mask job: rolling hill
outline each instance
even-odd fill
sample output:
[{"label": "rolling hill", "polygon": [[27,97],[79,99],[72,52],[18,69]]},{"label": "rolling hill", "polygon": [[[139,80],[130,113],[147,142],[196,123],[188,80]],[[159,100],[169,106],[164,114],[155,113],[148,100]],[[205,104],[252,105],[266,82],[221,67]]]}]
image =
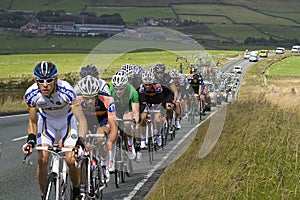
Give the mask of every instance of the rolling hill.
[{"label": "rolling hill", "polygon": [[[270,49],[278,45],[284,46],[288,48],[295,43],[299,42],[300,38],[300,13],[298,9],[300,6],[300,2],[295,0],[287,0],[283,2],[279,0],[242,0],[238,1],[230,0],[197,0],[193,1],[183,0],[163,0],[159,1],[155,0],[150,1],[142,0],[109,0],[45,0],[6,0],[0,2],[0,8],[4,9],[19,10],[32,10],[36,12],[48,10],[64,10],[68,12],[76,14],[85,13],[94,13],[98,16],[105,14],[109,14],[120,13],[128,28],[138,28],[136,21],[140,18],[146,18],[161,19],[172,18],[181,22],[181,26],[176,26],[168,27],[192,36],[196,40],[204,46],[215,48],[229,48],[229,46],[238,46],[242,49],[247,45],[255,46],[268,45]],[[263,44],[255,41],[250,44],[244,44],[245,40],[250,37],[256,39],[261,39],[257,41],[265,41]]]}]

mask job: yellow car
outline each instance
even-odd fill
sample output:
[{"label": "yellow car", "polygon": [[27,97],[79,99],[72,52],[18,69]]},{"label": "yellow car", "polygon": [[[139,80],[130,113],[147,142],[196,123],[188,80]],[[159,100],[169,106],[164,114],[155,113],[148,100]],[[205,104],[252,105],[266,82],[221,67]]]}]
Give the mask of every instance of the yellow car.
[{"label": "yellow car", "polygon": [[268,57],[268,55],[269,51],[267,50],[260,50],[259,53],[259,57]]}]

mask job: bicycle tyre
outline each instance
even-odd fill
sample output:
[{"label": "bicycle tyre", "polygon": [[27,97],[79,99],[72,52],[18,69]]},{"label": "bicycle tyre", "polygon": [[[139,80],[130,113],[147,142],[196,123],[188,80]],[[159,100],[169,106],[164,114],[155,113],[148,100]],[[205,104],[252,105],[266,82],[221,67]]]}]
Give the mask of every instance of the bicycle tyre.
[{"label": "bicycle tyre", "polygon": [[121,142],[122,142],[120,137],[117,137],[116,145],[115,160],[115,169],[114,173],[115,177],[115,184],[116,188],[119,188],[120,186],[121,174],[122,166],[121,168],[122,164],[121,153],[122,153],[121,150],[122,146]]},{"label": "bicycle tyre", "polygon": [[100,168],[98,164],[97,167],[94,169],[93,170],[92,174],[94,174],[93,179],[92,179],[95,195],[95,199],[99,199],[102,200],[103,194],[104,183],[102,183],[101,179],[102,175],[101,177],[101,171],[102,173],[101,166]]},{"label": "bicycle tyre", "polygon": [[72,194],[73,187],[71,181],[69,177],[69,175],[67,172],[66,177],[66,181],[60,186],[62,186],[61,188],[62,196],[62,200],[69,200],[73,193]]},{"label": "bicycle tyre", "polygon": [[48,175],[46,184],[44,189],[44,193],[43,200],[55,200],[56,196],[56,186],[57,176],[59,176],[55,173],[52,173]]}]

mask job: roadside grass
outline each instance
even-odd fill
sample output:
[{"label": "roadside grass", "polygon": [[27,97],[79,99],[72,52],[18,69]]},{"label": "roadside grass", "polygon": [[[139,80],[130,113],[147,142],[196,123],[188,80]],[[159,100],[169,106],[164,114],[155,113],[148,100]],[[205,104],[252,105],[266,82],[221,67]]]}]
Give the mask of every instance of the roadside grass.
[{"label": "roadside grass", "polygon": [[300,76],[300,69],[299,65],[300,61],[300,56],[291,56],[289,57],[284,59],[280,62],[276,63],[269,68],[268,67],[267,74],[272,75],[285,75],[296,76]]},{"label": "roadside grass", "polygon": [[[163,199],[258,199],[300,199],[298,184],[300,176],[299,171],[299,128],[300,112],[299,102],[300,98],[299,94],[293,95],[288,91],[292,87],[300,87],[299,79],[289,80],[287,84],[283,84],[285,80],[267,80],[268,85],[263,87],[260,73],[266,65],[272,62],[276,57],[263,60],[251,67],[244,76],[242,86],[237,100],[227,105],[226,119],[221,136],[213,150],[208,156],[202,159],[199,158],[199,151],[209,126],[209,120],[201,126],[189,148],[173,163],[166,169],[163,175],[147,196],[146,200]],[[295,97],[298,100],[292,101]],[[276,90],[271,88],[276,86]]]}]

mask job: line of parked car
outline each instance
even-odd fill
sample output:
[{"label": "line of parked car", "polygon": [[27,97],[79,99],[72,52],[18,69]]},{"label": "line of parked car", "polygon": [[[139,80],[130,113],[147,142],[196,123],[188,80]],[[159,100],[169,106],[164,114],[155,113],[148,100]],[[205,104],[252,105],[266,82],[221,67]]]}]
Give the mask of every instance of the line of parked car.
[{"label": "line of parked car", "polygon": [[[258,58],[268,57],[269,51],[270,50],[262,50],[256,51],[258,50],[250,51],[247,48],[244,54],[244,59],[248,59],[251,62],[256,62],[260,59]],[[291,49],[291,53],[300,53],[300,45],[293,45]],[[275,54],[284,54],[286,51],[287,50],[283,47],[277,47],[275,51]]]}]

